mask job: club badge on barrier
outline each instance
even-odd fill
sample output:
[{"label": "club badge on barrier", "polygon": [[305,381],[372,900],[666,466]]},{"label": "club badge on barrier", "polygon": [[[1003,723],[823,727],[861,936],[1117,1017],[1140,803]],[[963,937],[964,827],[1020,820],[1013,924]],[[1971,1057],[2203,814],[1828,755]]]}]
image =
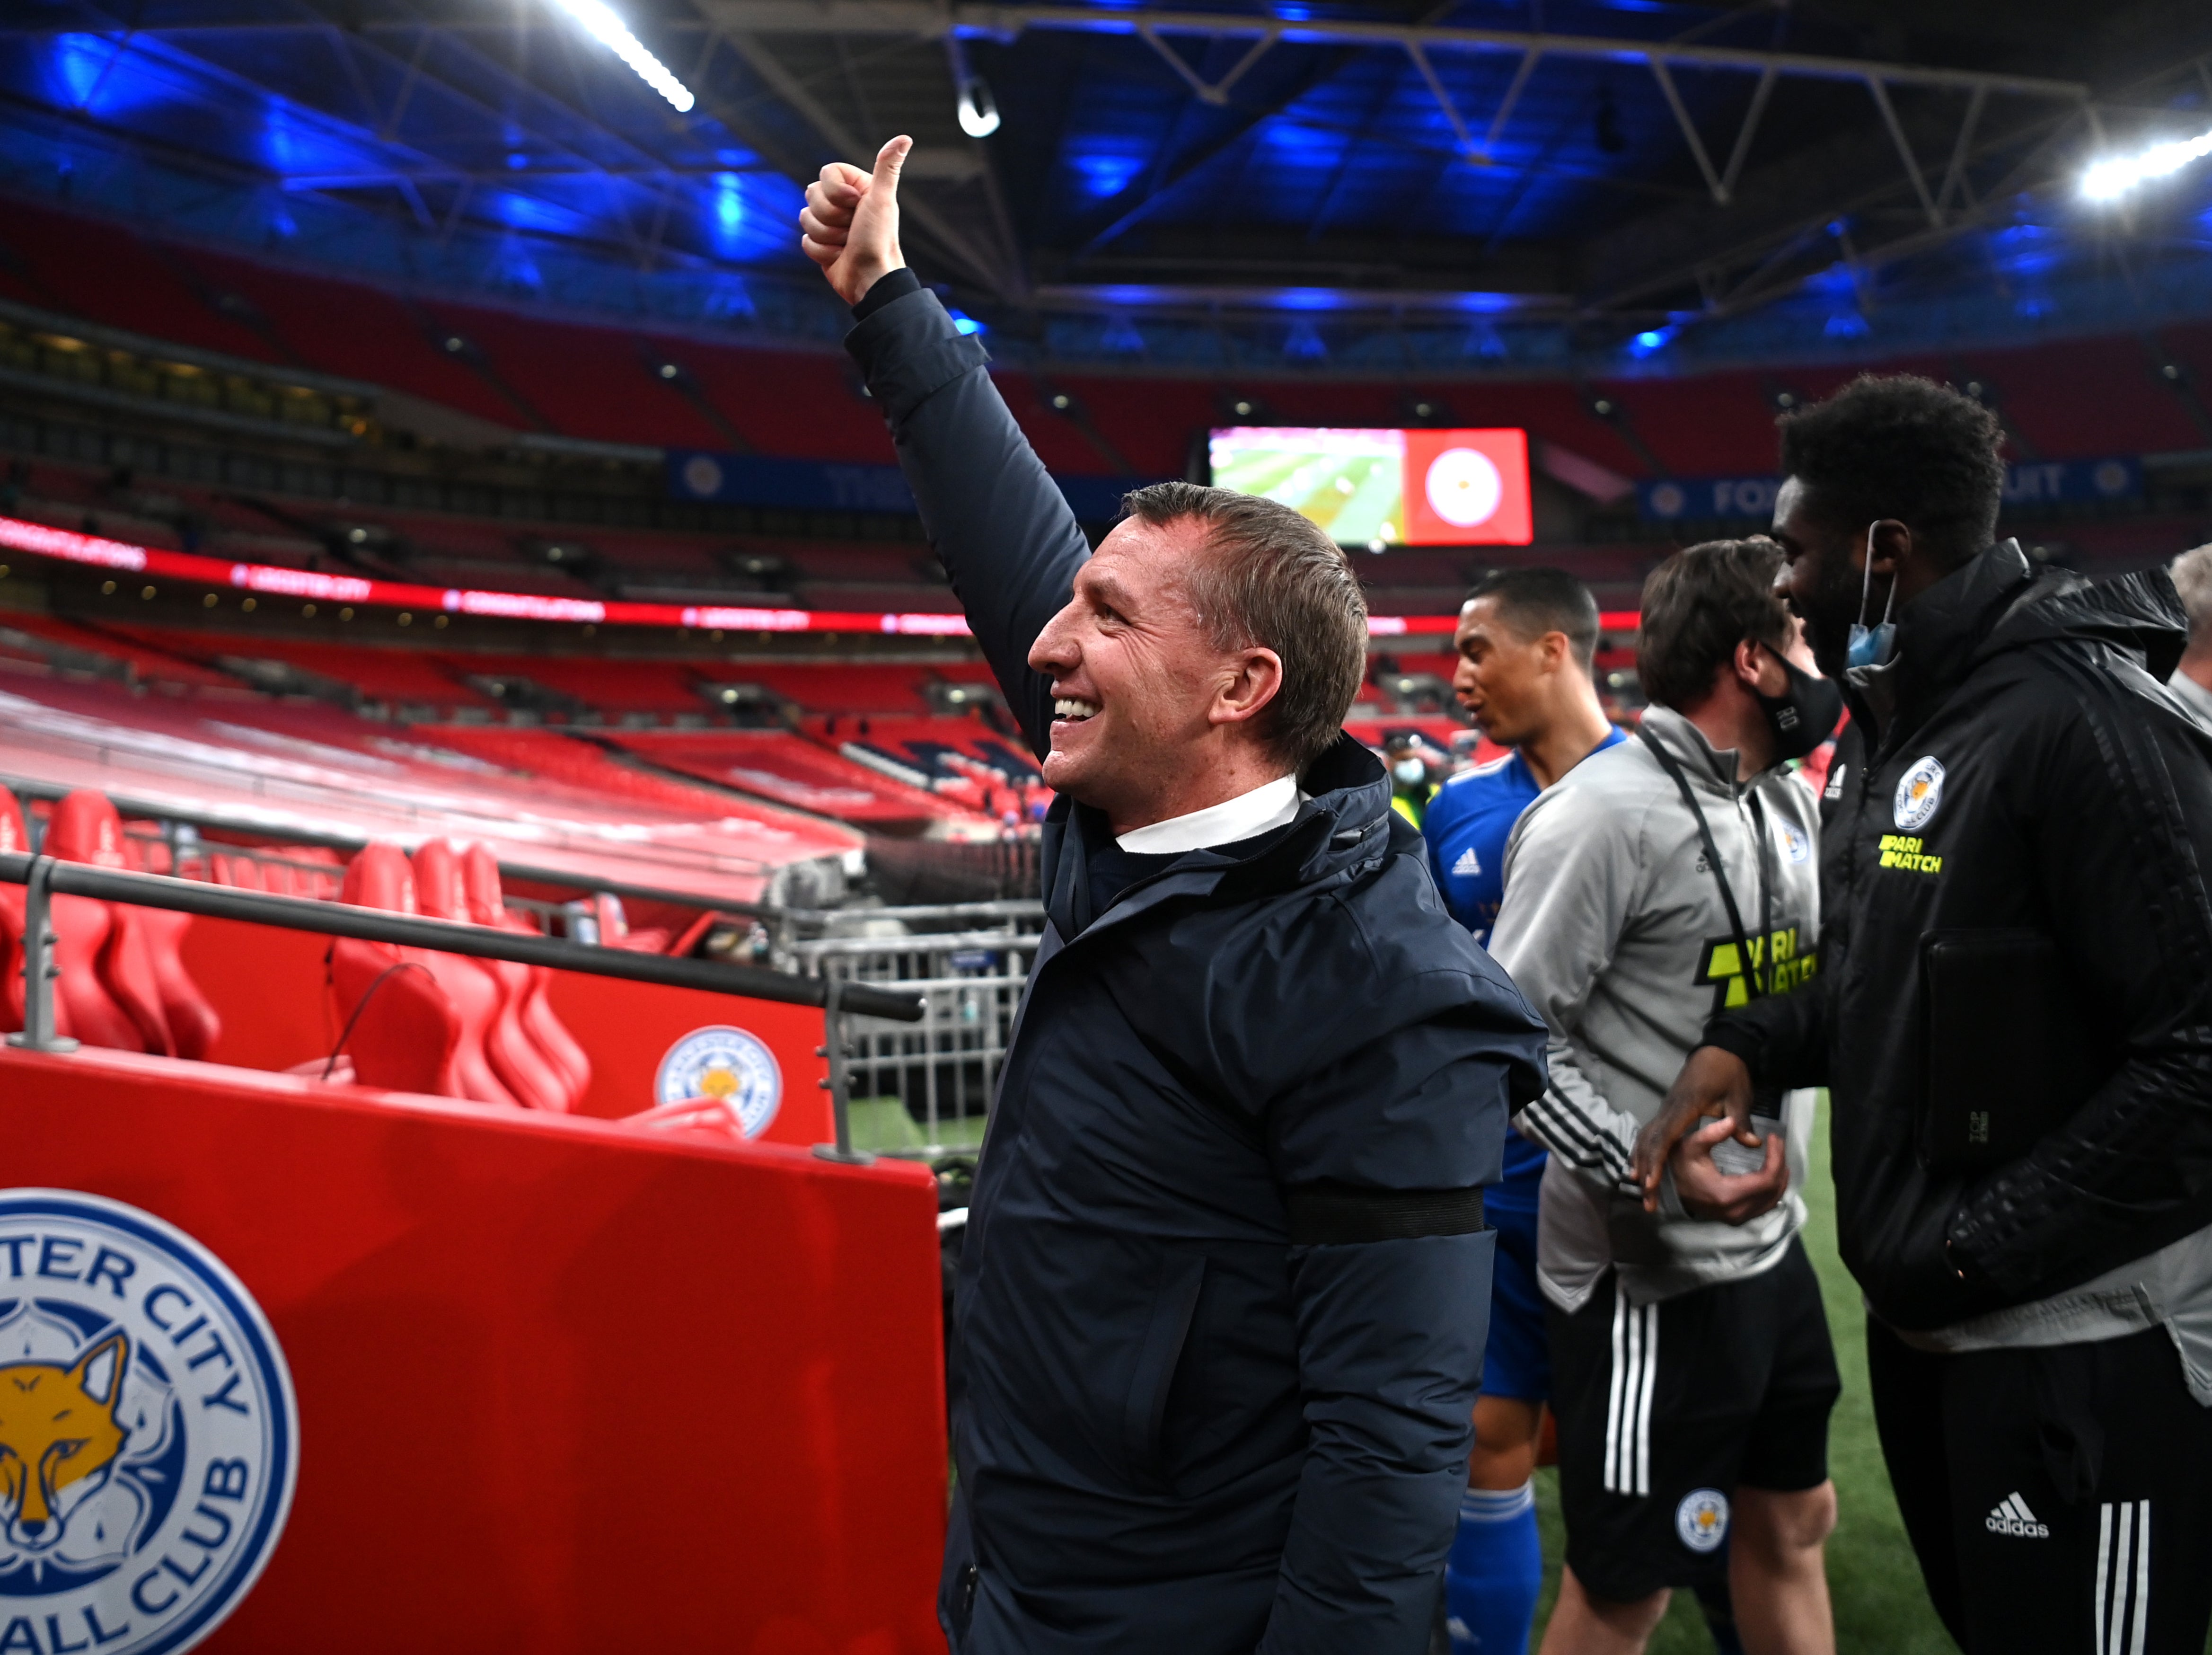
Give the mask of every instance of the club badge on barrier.
[{"label": "club badge on barrier", "polygon": [[718,1104],[737,1123],[745,1138],[756,1137],[773,1122],[780,1107],[783,1083],[779,1062],[766,1044],[747,1031],[727,1025],[714,1025],[693,1031],[675,1043],[660,1061],[653,1088],[656,1110],[696,1100]]},{"label": "club badge on barrier", "polygon": [[97,1650],[103,1655],[175,1655],[204,1640],[250,1591],[280,1539],[293,1497],[299,1451],[297,1405],[283,1352],[262,1310],[222,1262],[196,1239],[154,1215],[106,1197],[71,1191],[16,1188],[0,1196],[0,1648]]}]

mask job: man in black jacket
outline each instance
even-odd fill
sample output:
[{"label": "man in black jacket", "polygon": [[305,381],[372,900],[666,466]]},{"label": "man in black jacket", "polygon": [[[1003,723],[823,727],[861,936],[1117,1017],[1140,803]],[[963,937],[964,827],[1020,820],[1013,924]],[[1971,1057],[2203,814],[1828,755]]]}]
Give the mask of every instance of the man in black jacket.
[{"label": "man in black jacket", "polygon": [[884,413],[928,532],[1058,799],[1045,825],[1042,873],[1048,921],[1006,1062],[971,1205],[957,1300],[954,1439],[958,1479],[939,1614],[960,1655],[1174,1651],[1180,1655],[1416,1655],[1425,1647],[1459,1500],[1486,1324],[1493,1236],[1481,1224],[1481,1187],[1498,1178],[1506,1117],[1540,1089],[1542,1027],[1507,978],[1447,916],[1379,764],[1340,728],[1364,665],[1365,606],[1343,554],[1309,522],[1273,502],[1176,484],[1139,491],[1096,555],[989,380],[985,352],[903,269],[895,232],[899,138],[869,173],[834,166],[809,191],[805,246],[857,316],[848,345]]},{"label": "man in black jacket", "polygon": [[2164,687],[2187,632],[2171,581],[2158,570],[2099,584],[2060,573],[2039,579],[2012,541],[1990,545],[2002,481],[1996,420],[1974,402],[1922,380],[1863,380],[1782,425],[1785,474],[1774,527],[1792,563],[1788,589],[1826,666],[1846,671],[1852,719],[1826,788],[1820,993],[1774,997],[1715,1018],[1637,1151],[1649,1191],[1684,1129],[1702,1115],[1746,1115],[1752,1084],[1830,1086],[1841,1251],[1866,1293],[1875,1410],[1892,1480],[1935,1605],[1967,1651],[2200,1652],[2212,1609],[2212,745]]}]

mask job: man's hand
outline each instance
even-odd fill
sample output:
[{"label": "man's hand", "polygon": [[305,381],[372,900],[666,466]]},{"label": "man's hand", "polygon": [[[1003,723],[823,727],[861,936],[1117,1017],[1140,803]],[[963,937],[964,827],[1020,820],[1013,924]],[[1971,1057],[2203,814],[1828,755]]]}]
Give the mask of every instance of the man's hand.
[{"label": "man's hand", "polygon": [[806,205],[799,215],[803,251],[822,268],[831,286],[848,305],[855,304],[882,276],[905,266],[898,239],[897,187],[902,163],[914,141],[902,135],[890,139],[878,154],[872,175],[843,162],[825,165],[818,179],[806,187]]},{"label": "man's hand", "polygon": [[1700,1046],[1692,1052],[1655,1117],[1640,1129],[1632,1153],[1632,1176],[1643,1188],[1645,1210],[1656,1211],[1661,1178],[1679,1143],[1705,1117],[1724,1116],[1739,1143],[1756,1148],[1761,1141],[1750,1126],[1753,1096],[1750,1072],[1740,1058],[1715,1046]]},{"label": "man's hand", "polygon": [[1680,1142],[1670,1158],[1677,1194],[1685,1209],[1696,1218],[1741,1225],[1771,1209],[1786,1194],[1790,1175],[1784,1135],[1779,1130],[1766,1135],[1765,1163],[1758,1171],[1734,1176],[1722,1172],[1711,1159],[1713,1148],[1735,1134],[1732,1122],[1723,1118],[1711,1122]]}]

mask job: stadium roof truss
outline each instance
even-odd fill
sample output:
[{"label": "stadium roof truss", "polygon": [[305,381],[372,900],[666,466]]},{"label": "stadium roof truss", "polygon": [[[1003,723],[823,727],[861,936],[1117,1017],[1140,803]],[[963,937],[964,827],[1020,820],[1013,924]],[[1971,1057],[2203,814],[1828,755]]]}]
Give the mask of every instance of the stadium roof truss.
[{"label": "stadium roof truss", "polygon": [[[830,157],[865,160],[894,131],[917,137],[903,202],[916,263],[1005,335],[1051,355],[1152,354],[1168,333],[1214,336],[1269,326],[1291,362],[1346,337],[1426,328],[1489,341],[1534,326],[1574,349],[1670,339],[1790,302],[1844,331],[1904,290],[2051,285],[2058,263],[2134,264],[2206,250],[2204,204],[2089,218],[2063,186],[2089,152],[2212,109],[2212,58],[2174,58],[2117,86],[2045,71],[2092,55],[2063,51],[2069,11],[2083,30],[2163,5],[2035,7],[2045,26],[1985,40],[1969,0],[1850,0],[1856,23],[1765,3],[1728,9],[1639,0],[1528,0],[1526,6],[1314,0],[1203,11],[1143,4],[991,5],[956,0],[669,0],[617,9],[697,101],[680,115],[546,0],[57,0],[0,17],[0,182],[24,187],[40,154],[103,152],[145,177],[187,178],[227,198],[235,240],[290,236],[310,204],[338,204],[431,247],[492,238],[530,289],[536,260],[580,252],[635,274],[806,289],[792,232],[801,186]],[[1972,49],[1873,53],[1868,43],[1926,14]],[[976,81],[1002,119],[994,136],[970,137],[956,106]],[[222,214],[203,200],[186,216],[204,234]]]}]

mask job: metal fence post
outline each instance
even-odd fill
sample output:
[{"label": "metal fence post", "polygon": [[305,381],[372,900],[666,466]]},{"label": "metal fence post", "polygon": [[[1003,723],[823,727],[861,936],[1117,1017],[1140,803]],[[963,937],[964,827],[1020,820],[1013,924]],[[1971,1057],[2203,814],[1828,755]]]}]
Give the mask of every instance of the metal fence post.
[{"label": "metal fence post", "polygon": [[829,1077],[820,1083],[830,1092],[836,1142],[815,1145],[813,1153],[823,1159],[849,1165],[871,1165],[876,1157],[853,1148],[850,1136],[847,1049],[849,1032],[842,1004],[843,980],[832,974],[824,974],[824,1046],[820,1050],[828,1061]]},{"label": "metal fence post", "polygon": [[23,934],[24,1030],[7,1035],[7,1044],[21,1049],[52,1053],[74,1052],[81,1044],[75,1038],[55,1033],[53,981],[60,973],[53,957],[57,938],[52,922],[50,883],[54,859],[40,855],[33,861],[27,881]]}]

